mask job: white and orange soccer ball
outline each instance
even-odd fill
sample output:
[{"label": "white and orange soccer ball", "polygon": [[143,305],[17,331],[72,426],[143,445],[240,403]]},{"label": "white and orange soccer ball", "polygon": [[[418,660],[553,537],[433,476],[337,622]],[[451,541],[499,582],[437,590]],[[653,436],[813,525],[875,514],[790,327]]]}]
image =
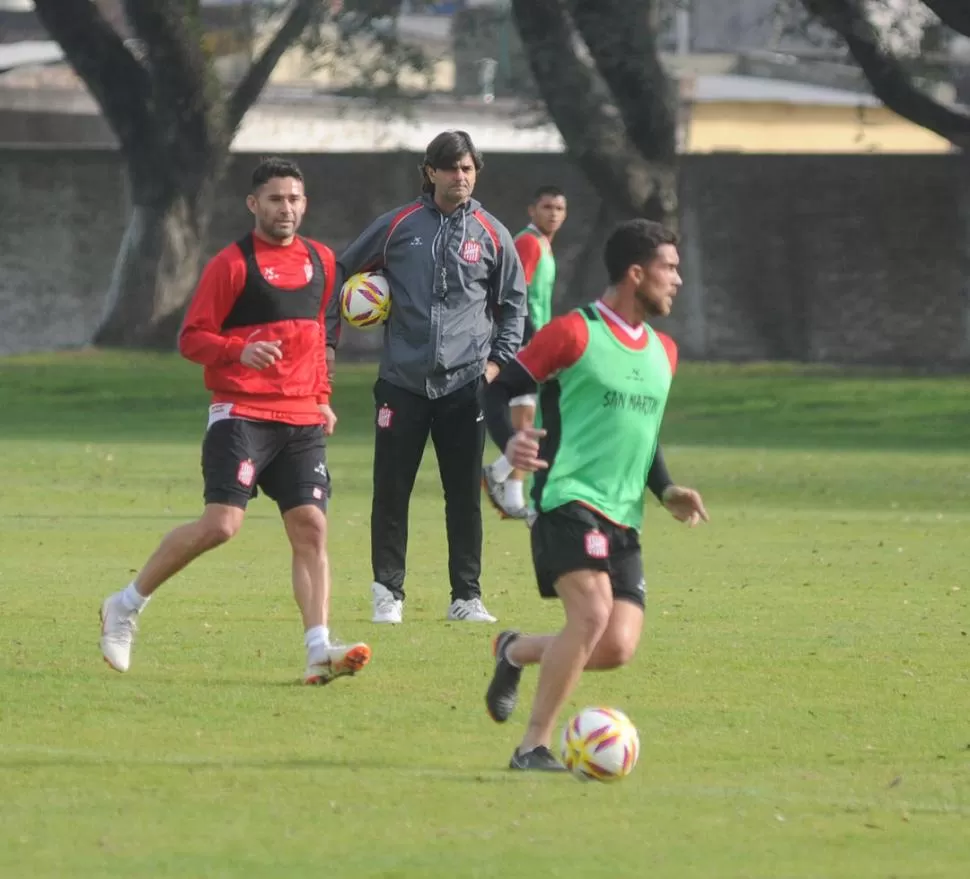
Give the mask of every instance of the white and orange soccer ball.
[{"label": "white and orange soccer ball", "polygon": [[582,780],[614,781],[624,778],[632,772],[638,760],[640,746],[638,730],[624,713],[616,709],[604,707],[590,707],[582,710],[569,720],[563,730],[560,758],[569,771]]},{"label": "white and orange soccer ball", "polygon": [[360,272],[349,277],[343,285],[340,292],[340,303],[341,313],[345,321],[353,327],[364,329],[378,326],[386,321],[390,313],[391,301],[389,284],[384,276],[378,272]]}]

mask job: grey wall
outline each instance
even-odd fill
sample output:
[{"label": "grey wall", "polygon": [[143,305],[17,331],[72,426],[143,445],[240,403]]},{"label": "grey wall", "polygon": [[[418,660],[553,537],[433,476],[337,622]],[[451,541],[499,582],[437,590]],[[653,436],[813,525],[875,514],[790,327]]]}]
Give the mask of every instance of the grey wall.
[{"label": "grey wall", "polygon": [[[970,367],[970,299],[967,281],[970,250],[959,156],[687,156],[683,162],[682,226],[685,287],[674,316],[665,323],[689,358],[742,360],[774,358],[816,361]],[[0,149],[0,189],[8,206],[0,215],[0,354],[84,345],[97,322],[127,213],[124,174],[117,155],[109,151]],[[297,156],[306,171],[310,205],[303,232],[341,249],[377,214],[416,196],[418,156],[395,154]],[[554,155],[488,155],[477,194],[515,232],[525,221],[524,207],[533,188],[548,181],[565,186],[570,196],[570,218],[556,242],[562,294],[582,262],[589,280],[585,298],[594,298],[602,282],[597,255],[582,254],[599,208],[599,199],[565,157]],[[251,223],[243,201],[254,156],[237,155],[218,195],[209,252],[238,237]],[[378,342],[379,334],[357,335],[353,344],[367,348]]]}]

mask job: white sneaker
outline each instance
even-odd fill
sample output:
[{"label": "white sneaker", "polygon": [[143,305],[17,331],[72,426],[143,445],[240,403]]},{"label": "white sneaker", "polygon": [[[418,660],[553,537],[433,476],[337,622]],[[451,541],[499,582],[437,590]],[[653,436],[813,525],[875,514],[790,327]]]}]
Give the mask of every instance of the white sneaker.
[{"label": "white sneaker", "polygon": [[384,586],[377,582],[373,582],[371,588],[373,599],[373,610],[372,623],[384,623],[401,624],[403,617],[403,601],[397,598]]},{"label": "white sneaker", "polygon": [[493,507],[502,519],[525,519],[527,514],[527,506],[511,506],[506,498],[506,481],[497,479],[494,473],[493,464],[483,467],[482,485],[486,492],[486,496]]},{"label": "white sneaker", "polygon": [[131,650],[135,633],[137,629],[137,612],[128,609],[123,602],[122,593],[118,592],[110,596],[103,602],[100,612],[102,626],[100,642],[103,658],[117,672],[126,672],[129,668]]},{"label": "white sneaker", "polygon": [[490,614],[482,603],[481,599],[476,597],[471,599],[455,599],[448,608],[447,620],[459,621],[492,623],[497,622],[497,618]]},{"label": "white sneaker", "polygon": [[338,677],[348,675],[352,676],[369,662],[371,657],[371,648],[363,643],[358,642],[349,645],[333,644],[321,646],[308,651],[307,666],[304,677],[304,683],[308,685],[325,685]]}]

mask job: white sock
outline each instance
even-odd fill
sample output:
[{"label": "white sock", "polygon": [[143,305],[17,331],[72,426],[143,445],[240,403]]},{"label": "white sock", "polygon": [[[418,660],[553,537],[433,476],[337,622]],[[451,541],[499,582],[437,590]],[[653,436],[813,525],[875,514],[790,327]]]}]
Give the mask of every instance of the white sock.
[{"label": "white sock", "polygon": [[136,584],[133,580],[121,593],[121,599],[126,609],[139,613],[143,610],[150,598],[141,595],[137,590]]},{"label": "white sock", "polygon": [[511,474],[513,469],[503,454],[491,465],[492,474],[498,482],[503,482],[508,479]]},{"label": "white sock", "polygon": [[325,626],[315,626],[305,631],[305,647],[309,650],[319,646],[329,646],[329,629]]},{"label": "white sock", "polygon": [[523,480],[509,478],[505,483],[505,504],[510,509],[522,509],[525,505]]},{"label": "white sock", "polygon": [[509,649],[507,646],[504,652],[504,658],[509,664],[515,668],[521,669],[522,665],[514,661],[509,654]]}]

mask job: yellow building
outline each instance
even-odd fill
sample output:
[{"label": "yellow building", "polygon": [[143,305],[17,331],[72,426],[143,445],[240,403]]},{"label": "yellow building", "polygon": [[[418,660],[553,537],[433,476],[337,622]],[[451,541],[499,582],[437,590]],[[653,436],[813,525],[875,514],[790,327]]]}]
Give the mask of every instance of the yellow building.
[{"label": "yellow building", "polygon": [[951,147],[947,140],[893,113],[873,96],[849,91],[781,80],[727,74],[723,75],[701,75],[685,82],[681,92],[688,102],[685,114],[685,146],[687,152],[822,153],[936,153],[949,151]]}]

